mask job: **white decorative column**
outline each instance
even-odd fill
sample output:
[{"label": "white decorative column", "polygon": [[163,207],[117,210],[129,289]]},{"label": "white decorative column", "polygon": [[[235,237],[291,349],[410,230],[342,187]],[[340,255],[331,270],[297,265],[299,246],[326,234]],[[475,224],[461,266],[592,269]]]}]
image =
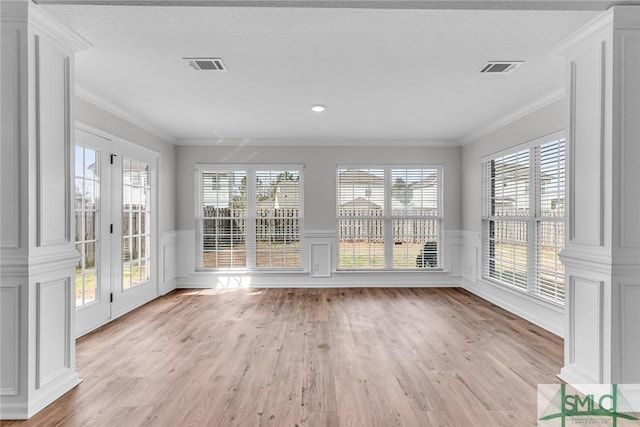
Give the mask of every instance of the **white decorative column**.
[{"label": "white decorative column", "polygon": [[565,345],[565,365],[559,376],[569,383],[640,383],[640,6],[621,6],[614,6],[568,39],[561,48],[568,61],[569,78],[568,89],[570,111],[568,129],[568,215],[566,247],[561,256],[565,266],[567,290]]},{"label": "white decorative column", "polygon": [[88,47],[86,42],[61,25],[31,2],[23,1],[1,1],[0,5],[1,33],[1,66],[0,225],[0,419],[20,419],[29,417],[81,382],[75,370],[74,295],[74,268],[79,258],[74,246],[73,206],[75,193],[73,179],[73,52]]}]

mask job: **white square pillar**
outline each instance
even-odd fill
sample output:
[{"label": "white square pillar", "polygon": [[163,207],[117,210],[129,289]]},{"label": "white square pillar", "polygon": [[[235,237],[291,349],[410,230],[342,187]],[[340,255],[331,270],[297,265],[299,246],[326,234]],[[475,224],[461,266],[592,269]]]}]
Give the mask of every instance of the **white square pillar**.
[{"label": "white square pillar", "polygon": [[33,3],[25,1],[1,1],[0,5],[1,33],[0,89],[1,95],[0,204],[0,419],[21,419],[30,417],[81,382],[75,370],[75,266],[79,258],[75,248],[73,209],[74,194],[73,173],[73,68],[74,52],[88,47],[87,43],[57,22]]},{"label": "white square pillar", "polygon": [[566,245],[561,257],[565,267],[567,294],[566,307],[565,364],[559,377],[570,383],[640,383],[640,6],[614,6],[570,37],[559,49],[567,59],[569,108],[567,167],[568,216]]}]

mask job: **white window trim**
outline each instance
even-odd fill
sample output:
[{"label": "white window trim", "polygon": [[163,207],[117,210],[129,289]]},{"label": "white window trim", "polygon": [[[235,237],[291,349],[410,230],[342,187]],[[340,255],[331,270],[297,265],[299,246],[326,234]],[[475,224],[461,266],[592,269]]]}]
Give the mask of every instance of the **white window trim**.
[{"label": "white window trim", "polygon": [[[443,197],[444,191],[444,167],[440,164],[380,164],[337,164],[335,168],[336,174],[336,216],[337,240],[334,263],[336,273],[381,272],[399,272],[415,274],[420,273],[440,272],[444,271],[445,249],[443,243],[444,229],[444,201]],[[393,268],[392,241],[393,226],[389,226],[393,223],[392,206],[389,202],[393,183],[391,178],[391,169],[436,169],[438,174],[438,216],[427,218],[439,220],[438,245],[438,268]],[[380,217],[360,217],[364,219],[382,219],[384,223],[384,252],[385,268],[340,268],[340,255],[339,248],[340,244],[339,227],[339,221],[342,217],[338,216],[339,208],[338,196],[340,192],[340,184],[337,178],[338,169],[384,169],[384,216]],[[415,218],[420,219],[425,217],[413,216],[401,217],[409,219]]]},{"label": "white window trim", "polygon": [[[556,307],[565,308],[565,303],[545,296],[536,292],[535,280],[533,276],[536,270],[535,258],[532,254],[536,252],[536,239],[530,236],[537,236],[539,216],[538,190],[535,183],[538,165],[535,161],[534,148],[556,140],[565,140],[565,177],[568,163],[568,145],[564,131],[560,130],[493,153],[481,158],[482,172],[482,189],[483,193],[482,202],[481,233],[481,279],[491,284],[533,299],[544,302]],[[516,286],[496,279],[488,275],[485,268],[487,264],[486,253],[488,243],[485,232],[488,222],[497,218],[486,215],[490,203],[485,193],[487,186],[484,170],[484,165],[498,158],[510,155],[523,150],[529,150],[529,162],[531,169],[529,177],[529,216],[523,217],[503,216],[497,220],[528,222],[527,231],[528,236],[527,245],[527,290],[522,289]],[[565,215],[561,218],[548,217],[547,221],[565,222],[565,233],[567,232],[566,223],[567,214],[566,210],[567,202],[567,193],[565,190]]]},{"label": "white window trim", "polygon": [[[306,246],[304,242],[304,164],[276,163],[261,164],[257,163],[237,164],[215,163],[195,163],[194,168],[195,192],[194,202],[196,245],[196,258],[199,259],[202,255],[202,249],[199,244],[203,232],[202,199],[203,188],[201,179],[204,172],[221,171],[241,171],[246,172],[247,183],[255,183],[255,172],[260,170],[295,170],[299,172],[299,215],[300,267],[285,267],[281,268],[269,267],[256,267],[255,250],[255,227],[247,227],[246,240],[252,242],[251,246],[247,245],[247,262],[248,266],[235,268],[207,268],[196,266],[195,271],[205,273],[231,273],[235,274],[245,272],[298,274],[305,271],[304,264],[306,257]],[[247,185],[247,220],[255,220],[255,185]]]}]

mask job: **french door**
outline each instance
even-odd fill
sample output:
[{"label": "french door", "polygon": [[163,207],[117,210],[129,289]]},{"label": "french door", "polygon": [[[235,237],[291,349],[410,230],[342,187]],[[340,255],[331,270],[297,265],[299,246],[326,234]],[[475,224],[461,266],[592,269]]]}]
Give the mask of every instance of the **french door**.
[{"label": "french door", "polygon": [[114,147],[117,153],[112,157],[114,174],[112,180],[114,188],[115,203],[113,210],[112,264],[114,277],[112,290],[113,294],[112,314],[115,318],[143,304],[158,295],[156,274],[154,274],[156,238],[155,233],[155,212],[154,208],[155,171],[153,166],[156,162],[156,158],[145,150],[121,144],[115,142]]},{"label": "french door", "polygon": [[109,140],[79,129],[76,133],[75,160],[75,233],[76,249],[82,257],[76,267],[75,283],[76,325],[76,335],[80,336],[111,319],[111,306],[110,302],[111,282],[111,244],[110,239],[111,201],[110,193],[111,169],[109,163]]},{"label": "french door", "polygon": [[75,164],[75,176],[76,200],[75,205],[76,227],[76,248],[82,257],[76,268],[76,336],[80,336],[113,319],[143,304],[158,295],[155,267],[155,182],[157,158],[154,154],[125,142],[110,140],[95,133],[78,129],[76,135]]}]

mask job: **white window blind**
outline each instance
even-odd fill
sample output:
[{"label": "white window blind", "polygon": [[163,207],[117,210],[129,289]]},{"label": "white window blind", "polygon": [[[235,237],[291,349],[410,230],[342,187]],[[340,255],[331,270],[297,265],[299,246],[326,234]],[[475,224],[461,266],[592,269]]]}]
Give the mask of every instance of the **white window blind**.
[{"label": "white window blind", "polygon": [[217,169],[213,166],[201,167],[197,174],[199,212],[196,218],[198,234],[197,244],[198,258],[197,269],[299,269],[301,264],[300,230],[302,215],[301,167],[267,167],[256,165],[239,168]]},{"label": "white window blind", "polygon": [[246,171],[232,170],[218,170],[214,171],[202,171],[200,176],[201,184],[201,216],[197,218],[199,227],[198,249],[200,254],[197,267],[201,269],[236,268],[247,267],[247,200],[246,184],[247,176]]},{"label": "white window blind", "polygon": [[536,224],[537,233],[536,237],[535,282],[535,292],[555,300],[564,300],[564,269],[558,255],[564,246],[565,186],[565,142],[561,140],[541,145],[535,152],[536,158],[536,180],[539,191],[539,203]]},{"label": "white window blind", "polygon": [[564,245],[564,227],[565,139],[559,138],[522,150],[489,160],[483,164],[484,198],[483,231],[483,276],[523,291],[561,303],[564,299],[564,270],[558,256]]},{"label": "white window blind", "polygon": [[300,173],[296,170],[257,170],[256,175],[257,190],[255,202],[256,216],[255,235],[256,247],[256,267],[263,268],[295,268],[300,267],[300,215],[301,211],[300,198]]},{"label": "white window blind", "polygon": [[339,168],[337,177],[338,187],[338,217],[339,239],[339,268],[344,269],[371,268],[385,268],[384,244],[385,228],[384,214],[385,210],[385,171],[381,168]]},{"label": "white window blind", "polygon": [[441,174],[439,168],[374,166],[368,167],[337,167],[337,188],[339,243],[339,269],[423,269],[440,267],[441,216]]}]

